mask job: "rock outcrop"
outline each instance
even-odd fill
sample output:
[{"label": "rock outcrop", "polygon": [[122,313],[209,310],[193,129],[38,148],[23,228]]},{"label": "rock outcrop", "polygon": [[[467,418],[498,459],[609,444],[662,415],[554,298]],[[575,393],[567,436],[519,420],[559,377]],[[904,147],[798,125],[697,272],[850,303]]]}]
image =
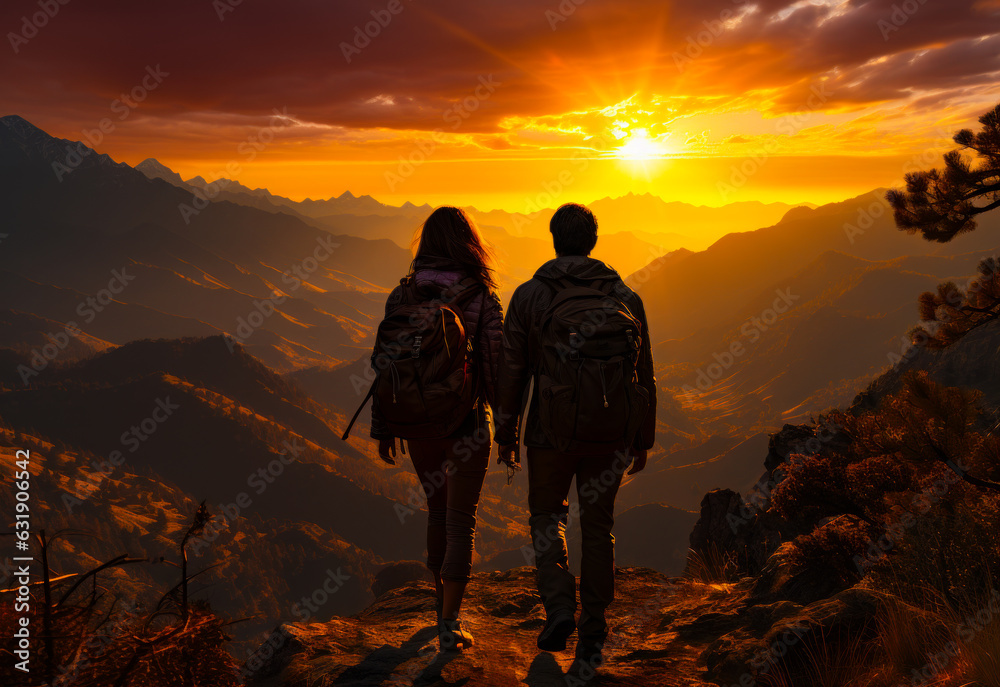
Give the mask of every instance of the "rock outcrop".
[{"label": "rock outcrop", "polygon": [[417,561],[403,561],[398,563],[385,566],[376,573],[371,586],[372,594],[378,598],[387,592],[417,581],[433,582],[433,576],[425,565]]},{"label": "rock outcrop", "polygon": [[[647,568],[618,569],[617,600],[609,610],[610,635],[603,665],[597,668],[574,660],[572,639],[567,652],[555,654],[538,651],[534,641],[544,622],[544,612],[535,589],[533,569],[519,568],[505,572],[476,574],[469,585],[463,617],[476,638],[476,646],[461,652],[439,652],[435,623],[432,585],[416,581],[382,594],[369,609],[353,617],[337,617],[326,623],[293,623],[280,626],[245,667],[249,687],[292,687],[402,685],[484,687],[576,687],[587,685],[622,687],[708,687],[712,685],[755,684],[778,665],[808,665],[817,640],[828,650],[836,637],[855,637],[872,630],[871,619],[883,601],[878,594],[857,586],[806,604],[780,598],[780,584],[762,594],[752,576],[735,583],[704,583],[682,578],[667,578]],[[781,551],[771,558],[774,568],[783,568]]]}]

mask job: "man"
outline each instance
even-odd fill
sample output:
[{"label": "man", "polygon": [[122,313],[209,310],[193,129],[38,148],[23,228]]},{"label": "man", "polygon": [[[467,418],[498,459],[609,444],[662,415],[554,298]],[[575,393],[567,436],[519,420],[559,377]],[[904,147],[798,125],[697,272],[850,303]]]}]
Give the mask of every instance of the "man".
[{"label": "man", "polygon": [[[641,300],[608,265],[589,256],[597,242],[597,221],[590,210],[579,204],[565,204],[556,211],[549,224],[557,257],[541,266],[532,279],[518,287],[512,298],[505,323],[498,382],[496,442],[500,445],[500,460],[513,470],[520,467],[519,417],[524,406],[523,442],[527,448],[530,522],[539,589],[548,619],[537,640],[540,650],[564,651],[568,637],[578,628],[577,658],[597,665],[608,633],[605,612],[614,598],[614,501],[624,473],[631,463],[630,475],[642,470],[654,441],[656,390],[646,318]],[[575,578],[569,570],[565,538],[569,489],[576,478],[582,538],[579,623],[575,622],[576,600]]]}]

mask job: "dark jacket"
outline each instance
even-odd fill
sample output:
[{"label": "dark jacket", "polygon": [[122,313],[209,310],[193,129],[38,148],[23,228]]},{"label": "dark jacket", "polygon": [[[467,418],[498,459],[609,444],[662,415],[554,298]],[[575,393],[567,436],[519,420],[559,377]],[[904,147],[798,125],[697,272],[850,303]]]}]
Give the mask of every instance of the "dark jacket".
[{"label": "dark jacket", "polygon": [[[502,307],[497,296],[484,290],[482,294],[474,297],[466,304],[463,314],[468,337],[474,341],[475,361],[479,385],[479,402],[453,436],[469,436],[480,428],[491,428],[492,424],[490,409],[495,407],[497,373],[499,364],[503,318]],[[414,261],[414,276],[417,288],[430,287],[445,289],[459,282],[467,276],[462,267],[444,258],[421,256]],[[372,403],[371,437],[378,439],[391,437],[384,425],[384,420],[377,406],[377,401]],[[386,317],[403,302],[402,286],[397,286],[388,296],[385,308]]]},{"label": "dark jacket", "polygon": [[[529,342],[540,324],[541,316],[551,303],[553,289],[537,278],[533,278],[517,288],[512,297],[505,322],[495,411],[496,439],[499,444],[513,444],[519,440],[519,419],[525,394],[535,363]],[[639,383],[649,392],[649,409],[634,442],[634,448],[649,449],[655,442],[656,388],[647,320],[641,299],[621,279],[617,272],[601,261],[583,256],[566,256],[551,260],[536,270],[535,277],[559,279],[566,277],[582,280],[613,280],[610,293],[618,298],[640,322],[643,330],[637,370]],[[552,448],[539,423],[537,387],[529,409],[524,442],[529,447]]]}]

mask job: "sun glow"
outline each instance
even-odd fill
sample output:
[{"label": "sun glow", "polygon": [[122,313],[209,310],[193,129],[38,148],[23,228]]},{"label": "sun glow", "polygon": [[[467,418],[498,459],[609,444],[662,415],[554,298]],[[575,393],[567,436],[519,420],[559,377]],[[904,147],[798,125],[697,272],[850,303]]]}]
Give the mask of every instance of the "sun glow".
[{"label": "sun glow", "polygon": [[639,161],[660,159],[666,156],[671,152],[665,144],[661,141],[650,137],[646,128],[638,128],[632,130],[625,141],[615,152],[615,157],[620,160]]},{"label": "sun glow", "polygon": [[659,176],[669,164],[669,160],[675,152],[664,141],[669,135],[651,137],[647,129],[643,128],[634,128],[629,132],[620,146],[611,153],[612,157],[617,160],[619,167],[633,179],[643,178],[649,183],[655,177]]}]

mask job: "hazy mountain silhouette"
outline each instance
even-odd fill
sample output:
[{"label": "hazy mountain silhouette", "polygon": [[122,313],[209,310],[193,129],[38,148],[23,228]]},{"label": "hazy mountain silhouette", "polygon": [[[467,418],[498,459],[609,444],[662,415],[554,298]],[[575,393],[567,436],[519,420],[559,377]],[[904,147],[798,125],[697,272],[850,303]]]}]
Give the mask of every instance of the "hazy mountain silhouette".
[{"label": "hazy mountain silhouette", "polygon": [[[603,199],[591,204],[601,223],[601,234],[594,256],[611,264],[625,275],[639,269],[661,254],[681,248],[702,249],[724,233],[751,230],[774,222],[796,206],[780,203],[739,202],[717,208],[665,201],[651,194],[630,195]],[[428,205],[416,206],[409,203],[397,207],[381,203],[368,196],[356,197],[349,191],[326,200],[306,200],[297,202],[271,193],[265,189],[250,189],[235,181],[223,178],[215,181],[214,198],[274,211],[288,212],[339,234],[347,234],[371,239],[386,238],[405,248],[409,248],[415,233],[432,208]],[[526,214],[501,210],[483,211],[468,206],[470,213],[496,248],[503,263],[504,290],[508,296],[516,285],[531,276],[534,265],[549,259],[552,254],[548,223],[552,209]],[[136,167],[148,177],[163,179],[182,188],[205,190],[209,183],[199,176],[183,182],[180,176],[154,159],[148,159]]]},{"label": "hazy mountain silhouette", "polygon": [[320,219],[345,215],[367,216],[372,215],[380,216],[415,215],[423,212],[430,213],[430,205],[418,206],[408,203],[400,207],[383,204],[368,195],[356,196],[346,190],[339,196],[316,200],[308,198],[298,202],[275,194],[264,188],[252,189],[235,180],[223,177],[209,181],[200,176],[193,177],[185,181],[180,175],[154,158],[148,158],[134,167],[150,178],[158,178],[179,187],[190,190],[209,191],[205,196],[213,199],[226,200],[247,206],[285,212],[296,216]]},{"label": "hazy mountain silhouette", "polygon": [[[981,231],[965,235],[948,244],[932,244],[895,228],[882,191],[878,190],[849,200],[812,209],[802,207],[791,210],[778,224],[753,231],[726,235],[709,247],[663,269],[655,260],[642,271],[643,282],[635,283],[651,314],[650,328],[656,340],[683,338],[703,328],[756,315],[754,302],[762,290],[786,288],[786,282],[828,250],[870,260],[888,260],[904,256],[929,255],[953,255],[993,248],[992,230],[1000,226],[1000,219],[986,216]],[[698,284],[697,297],[680,297],[694,284]],[[869,216],[871,224],[859,220],[859,216]]]},{"label": "hazy mountain silhouette", "polygon": [[[736,247],[727,239],[705,251],[661,261],[631,277],[646,301],[652,335],[665,337],[654,348],[658,382],[678,403],[660,410],[659,441],[664,450],[654,452],[646,479],[636,483],[643,497],[670,493],[669,504],[692,509],[700,491],[718,487],[748,488],[760,473],[753,455],[726,452],[758,433],[789,422],[801,421],[832,406],[849,404],[856,393],[908,351],[907,331],[918,322],[916,296],[951,278],[962,284],[981,258],[995,251],[977,249],[994,243],[988,225],[960,245],[932,246],[881,223],[856,238],[852,253],[821,249],[821,240],[836,245],[844,236],[842,223],[872,202],[869,196],[829,209],[794,211],[804,216],[819,213],[816,225],[797,226],[802,234],[798,239],[784,221],[775,227],[739,235]],[[690,452],[683,469],[663,462],[680,447]],[[793,251],[803,262],[790,261]],[[785,312],[774,310],[776,301]]]},{"label": "hazy mountain silhouette", "polygon": [[[590,205],[601,221],[602,238],[621,232],[633,233],[640,241],[657,247],[702,249],[726,233],[746,231],[773,224],[794,208],[816,206],[742,201],[718,207],[699,206],[677,201],[668,202],[652,194],[629,194],[620,197],[599,199]],[[408,202],[399,207],[382,203],[367,195],[356,196],[348,190],[324,200],[294,201],[261,188],[251,189],[234,180],[221,178],[212,182],[223,195],[218,198],[258,207],[262,198],[273,207],[323,222],[336,231],[371,238],[389,238],[405,247],[409,246],[414,229],[433,209],[429,204],[417,205]],[[535,212],[514,212],[497,209],[486,211],[471,207],[466,208],[480,224],[502,230],[501,236],[547,238],[549,217],[554,206]],[[180,187],[204,189],[211,183],[199,176],[185,181],[180,176],[152,157],[135,166],[149,177],[162,179]]]},{"label": "hazy mountain silhouette", "polygon": [[[11,227],[0,258],[0,268],[36,283],[23,286],[31,292],[45,291],[35,284],[95,295],[107,286],[113,270],[124,271],[132,279],[114,298],[119,303],[147,308],[166,325],[173,317],[178,325],[120,337],[93,334],[117,344],[143,336],[180,336],[228,332],[246,340],[251,349],[272,365],[287,369],[354,355],[381,309],[384,291],[396,283],[409,262],[408,253],[388,241],[369,241],[353,236],[334,236],[286,213],[268,212],[224,201],[201,204],[191,192],[143,174],[79,144],[54,139],[17,116],[0,119],[0,189]],[[126,329],[119,306],[108,306],[81,328]],[[39,303],[37,314],[55,319],[59,305]],[[259,328],[241,325],[251,317],[261,321]],[[20,307],[11,293],[11,307]]]},{"label": "hazy mountain silhouette", "polygon": [[[161,179],[192,192],[198,191],[215,202],[227,201],[273,212],[283,212],[298,217],[310,225],[324,228],[338,235],[348,235],[371,239],[388,239],[404,249],[409,249],[415,234],[432,209],[429,205],[417,206],[409,203],[399,207],[383,204],[368,196],[355,197],[350,191],[324,201],[306,200],[298,202],[272,194],[264,189],[252,190],[228,179],[215,180],[211,193],[205,192],[210,183],[200,177],[184,180],[156,160],[148,159],[136,167],[149,177]],[[502,279],[505,296],[509,297],[516,285],[530,277],[536,266],[552,258],[551,238],[548,232],[548,212],[541,212],[531,218],[502,211],[480,212],[474,208],[466,208],[481,226],[486,237],[495,247],[502,265]],[[625,274],[637,269],[664,252],[680,247],[689,237],[677,235],[647,233],[642,240],[628,230],[602,234],[595,256],[608,262]],[[517,230],[523,225],[529,228]]]}]

